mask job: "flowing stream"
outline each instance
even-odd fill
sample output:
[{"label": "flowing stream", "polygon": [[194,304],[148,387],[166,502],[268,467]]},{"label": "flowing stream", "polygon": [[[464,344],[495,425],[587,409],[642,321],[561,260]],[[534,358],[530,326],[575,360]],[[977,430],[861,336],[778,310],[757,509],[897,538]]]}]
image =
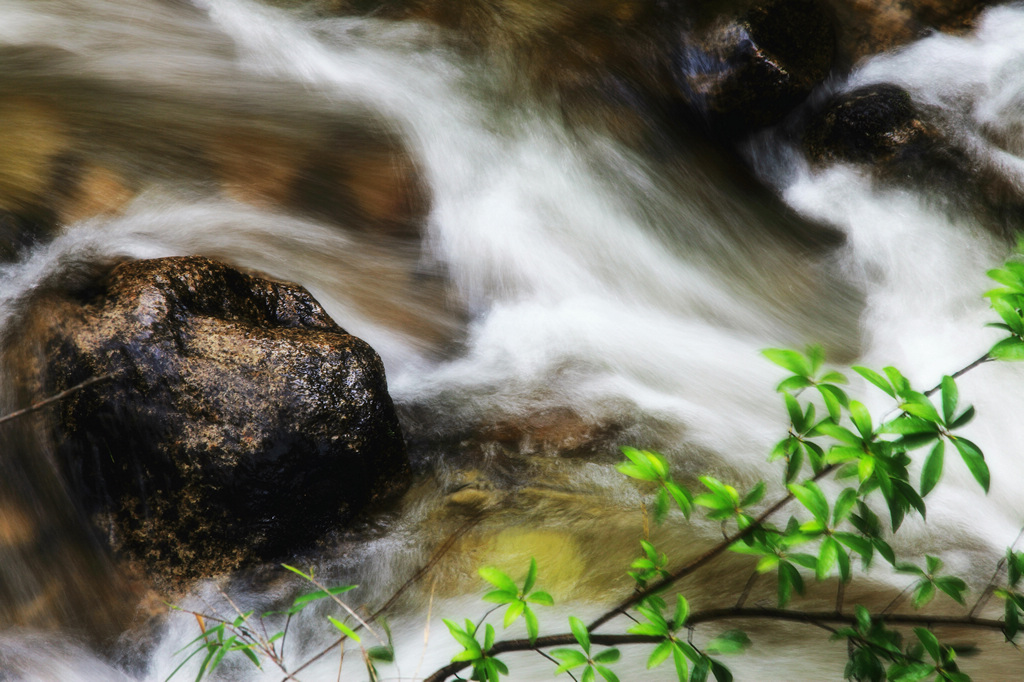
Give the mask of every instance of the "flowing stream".
[{"label": "flowing stream", "polygon": [[[383,679],[419,679],[445,663],[456,650],[439,618],[483,613],[475,567],[490,562],[518,575],[532,554],[542,563],[541,581],[572,613],[595,614],[630,590],[622,576],[645,529],[640,492],[613,470],[619,444],[658,448],[684,477],[709,473],[746,485],[780,478],[765,456],[787,427],[775,385],[784,375],[758,353],[763,348],[821,343],[837,365],[897,366],[922,389],[981,356],[998,336],[983,298],[987,271],[1009,253],[1009,241],[964,203],[947,201],[950,187],[878,182],[864,166],[812,167],[782,128],[757,135],[742,152],[783,201],[740,182],[736,162],[710,158],[706,142],[682,140],[673,151],[655,155],[565,119],[554,104],[518,91],[510,64],[458,52],[429,25],[367,18],[324,18],[244,0],[0,0],[0,110],[14,132],[5,131],[0,187],[30,203],[33,154],[45,139],[112,203],[91,211],[70,193],[59,206],[60,232],[26,250],[0,272],[0,315],[9,335],[30,293],[117,259],[202,254],[304,285],[345,329],[369,342],[381,355],[420,479],[397,510],[358,536],[341,535],[294,562],[314,566],[327,581],[360,583],[353,603],[381,604],[466,517],[460,507],[468,496],[492,510],[393,610],[398,663],[381,669]],[[56,492],[35,502],[26,519],[2,517],[4,594],[39,608],[0,630],[0,680],[164,680],[181,661],[180,648],[199,633],[194,618],[110,593],[115,569],[67,539]],[[927,37],[900,52],[871,59],[814,97],[874,83],[898,83],[931,112],[972,164],[1024,193],[1024,8],[990,9],[971,35]],[[910,519],[898,547],[912,556],[934,554],[981,587],[1024,523],[1021,373],[1015,366],[989,363],[961,378],[961,396],[979,409],[966,434],[984,449],[994,478],[987,497],[951,455],[943,482],[929,497],[928,520]],[[337,150],[334,170],[399,159],[371,178],[409,196],[408,206],[375,221],[373,188],[356,188],[339,208],[276,201],[275,174],[290,173],[325,148]],[[738,679],[839,680],[846,652],[805,629],[751,627],[755,652],[731,661]],[[232,613],[226,593],[244,610],[278,608],[298,587],[283,570],[270,566],[197,586],[175,602],[198,611]],[[734,602],[748,575],[743,563],[726,561],[686,586],[695,602]],[[289,655],[301,662],[331,641],[331,628],[318,610],[291,624]],[[81,628],[99,608],[81,593],[93,594],[132,623],[118,639],[92,643]],[[717,527],[655,531],[679,560],[716,539]],[[879,571],[858,598],[883,607],[912,581]],[[1011,679],[1022,660],[1005,646],[1002,654],[984,657],[977,679]],[[554,666],[536,655],[509,659],[514,680],[546,679]],[[49,524],[51,550],[18,549],[18,524]],[[221,668],[224,680],[277,680],[281,672],[240,661]],[[303,680],[335,680],[339,672],[336,650],[298,676]],[[850,390],[881,415],[889,399],[857,379]],[[343,679],[365,679],[357,648],[348,650]],[[564,631],[564,610],[544,623]],[[647,651],[627,653],[641,669]],[[195,679],[193,665],[174,679]]]}]

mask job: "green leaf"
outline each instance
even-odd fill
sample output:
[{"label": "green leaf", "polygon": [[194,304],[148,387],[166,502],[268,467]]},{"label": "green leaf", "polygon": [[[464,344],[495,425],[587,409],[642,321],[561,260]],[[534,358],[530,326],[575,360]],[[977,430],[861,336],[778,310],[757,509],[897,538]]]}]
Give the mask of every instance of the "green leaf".
[{"label": "green leaf", "polygon": [[953,576],[944,576],[935,579],[935,584],[937,588],[962,605],[966,603],[962,594],[968,589],[966,583],[960,578]]},{"label": "green leaf", "polygon": [[239,649],[257,668],[261,668],[260,660],[256,653],[252,649],[248,647],[243,647]]},{"label": "green leaf", "polygon": [[882,368],[891,383],[896,394],[901,396],[910,391],[910,383],[896,368],[889,366]]},{"label": "green leaf", "polygon": [[803,411],[796,399],[789,392],[783,394],[784,400],[790,420],[796,432],[802,432],[806,430],[805,420]]},{"label": "green leaf", "polygon": [[526,607],[525,603],[519,599],[510,603],[505,613],[503,621],[503,627],[507,628],[510,625],[522,615]]},{"label": "green leaf", "polygon": [[757,504],[763,498],[766,488],[764,481],[759,481],[750,492],[745,495],[741,501],[739,506],[742,508]]},{"label": "green leaf", "polygon": [[594,668],[607,682],[619,682],[618,678],[613,671],[602,665],[595,665]]},{"label": "green leaf", "polygon": [[468,650],[476,651],[478,657],[480,653],[479,644],[469,631],[465,631],[452,621],[447,619],[443,619],[444,624],[448,627],[449,631],[454,639],[460,644]]},{"label": "green leaf", "polygon": [[922,497],[926,495],[933,489],[940,479],[943,470],[944,442],[940,439],[935,445],[925,461],[922,469],[920,491]]},{"label": "green leaf", "polygon": [[839,421],[842,414],[841,406],[845,399],[845,394],[835,387],[828,385],[817,385],[816,387],[821,395],[829,415],[833,421]]},{"label": "green leaf", "polygon": [[857,401],[850,401],[849,406],[850,416],[851,420],[859,431],[863,439],[868,440],[873,436],[872,420],[869,412],[863,404]]},{"label": "green leaf", "polygon": [[890,682],[918,682],[932,676],[935,672],[935,667],[931,665],[923,663],[911,663],[909,664],[894,664],[888,668],[886,679]]},{"label": "green leaf", "polygon": [[704,650],[711,654],[729,654],[738,653],[742,651],[750,645],[750,640],[746,633],[740,630],[729,630],[714,638],[708,643]]},{"label": "green leaf", "polygon": [[989,356],[998,360],[1011,361],[1017,361],[1024,360],[1024,341],[1017,337],[1010,337],[1002,340],[995,344],[988,352]]},{"label": "green leaf", "polygon": [[693,501],[693,497],[690,492],[673,481],[669,480],[664,482],[665,489],[683,514],[688,519],[692,510]]},{"label": "green leaf", "polygon": [[959,437],[952,437],[951,441],[959,452],[968,469],[985,492],[988,492],[990,483],[990,473],[981,450],[972,442],[966,439]]},{"label": "green leaf", "polygon": [[803,376],[791,376],[779,383],[776,390],[781,393],[788,392],[797,391],[814,385],[812,381],[808,378]]},{"label": "green leaf", "polygon": [[546,606],[554,606],[554,601],[552,597],[549,593],[542,591],[535,591],[526,597],[526,601],[528,602]]},{"label": "green leaf", "polygon": [[896,394],[891,385],[882,375],[868,368],[859,366],[855,366],[851,368],[865,379],[890,396],[895,398]]},{"label": "green leaf", "polygon": [[518,595],[501,590],[494,590],[487,593],[480,598],[484,601],[500,604],[506,604],[518,599]]},{"label": "green leaf", "polygon": [[913,592],[911,601],[914,608],[918,609],[929,603],[933,598],[935,594],[935,586],[933,582],[929,580],[921,581]]},{"label": "green leaf", "polygon": [[816,567],[816,576],[819,581],[825,579],[829,574],[837,559],[837,556],[840,551],[838,544],[832,537],[826,537],[822,542]]},{"label": "green leaf", "polygon": [[941,385],[943,414],[944,420],[947,424],[951,422],[956,409],[959,397],[957,386],[953,378],[947,375],[942,378]]},{"label": "green leaf", "polygon": [[524,617],[529,641],[533,644],[539,635],[539,625],[537,617],[532,610],[527,607],[524,610]]},{"label": "green leaf", "polygon": [[733,682],[733,676],[729,669],[719,662],[712,659],[709,659],[711,671],[717,682]]},{"label": "green leaf", "polygon": [[850,556],[847,552],[838,546],[838,542],[837,545],[837,554],[836,554],[840,577],[843,583],[849,582],[851,578]]},{"label": "green leaf", "polygon": [[903,394],[904,400],[898,407],[907,413],[937,424],[942,422],[940,416],[928,397],[920,393],[907,391]]},{"label": "green leaf", "polygon": [[571,631],[583,650],[589,655],[590,649],[590,639],[588,631],[582,620],[574,616],[569,616],[569,622]]},{"label": "green leaf", "polygon": [[801,595],[804,589],[802,577],[797,570],[791,563],[783,561],[778,564],[778,600],[780,608],[786,606],[789,602],[794,590]]},{"label": "green leaf", "polygon": [[682,594],[677,594],[677,603],[672,622],[672,629],[678,629],[684,625],[689,615],[690,609],[687,601]]},{"label": "green leaf", "polygon": [[1005,603],[1004,612],[1004,632],[1005,636],[1008,641],[1013,641],[1020,630],[1020,613],[1016,605],[1013,601],[1008,599]]},{"label": "green leaf", "polygon": [[665,640],[658,644],[652,652],[646,663],[647,669],[652,669],[660,665],[672,654],[673,648],[671,640]]},{"label": "green leaf", "polygon": [[593,657],[593,661],[596,663],[606,664],[613,663],[619,660],[620,656],[620,651],[616,648],[609,648],[597,654]]},{"label": "green leaf", "polygon": [[678,682],[687,682],[688,674],[688,666],[686,658],[683,651],[677,643],[673,643],[672,650],[673,660]]},{"label": "green leaf", "polygon": [[555,649],[549,652],[551,656],[562,662],[555,671],[556,675],[571,669],[588,663],[588,658],[580,651],[573,649],[561,648],[563,649]]},{"label": "green leaf", "polygon": [[856,489],[848,487],[842,491],[836,500],[833,510],[833,526],[837,526],[848,517],[853,507],[857,500],[858,494]]},{"label": "green leaf", "polygon": [[960,428],[970,422],[975,415],[975,409],[973,406],[969,406],[961,415],[955,418],[953,422],[949,424],[948,428],[952,430]]},{"label": "green leaf", "polygon": [[830,422],[823,422],[815,426],[815,431],[833,438],[846,444],[859,447],[862,443],[862,439],[846,428]]},{"label": "green leaf", "polygon": [[765,349],[761,351],[766,358],[775,364],[797,375],[804,376],[809,376],[813,374],[811,365],[806,357],[802,354],[796,351],[785,349]]},{"label": "green leaf", "polygon": [[872,556],[873,552],[873,546],[871,542],[865,538],[850,533],[842,532],[837,532],[832,535],[837,541],[853,550],[859,555],[866,560]]},{"label": "green leaf", "polygon": [[518,595],[518,587],[512,579],[508,575],[496,568],[492,567],[483,567],[478,570],[478,574],[485,580],[489,582],[500,590],[511,594]]},{"label": "green leaf", "polygon": [[358,643],[360,640],[359,636],[348,626],[332,616],[327,616],[328,620],[341,632],[346,636]]},{"label": "green leaf", "polygon": [[662,524],[666,517],[669,510],[669,497],[666,489],[663,486],[658,492],[655,499],[654,510],[653,516],[656,524]]},{"label": "green leaf", "polygon": [[529,566],[522,592],[525,594],[529,593],[532,589],[536,581],[538,569],[537,568],[537,563],[535,558],[531,557]]},{"label": "green leaf", "polygon": [[934,661],[941,664],[942,658],[941,647],[937,638],[929,629],[922,627],[915,627],[913,631]]},{"label": "green leaf", "polygon": [[805,484],[789,484],[787,487],[792,494],[799,500],[802,505],[810,511],[814,518],[823,523],[827,523],[829,515],[829,509],[827,501],[822,492],[814,482],[809,481]]},{"label": "green leaf", "polygon": [[[291,608],[287,613],[292,614],[296,613],[304,608],[311,602],[349,591],[357,586],[351,585],[349,586],[341,586],[313,592],[296,597]],[[295,571],[303,575],[300,571]]]}]

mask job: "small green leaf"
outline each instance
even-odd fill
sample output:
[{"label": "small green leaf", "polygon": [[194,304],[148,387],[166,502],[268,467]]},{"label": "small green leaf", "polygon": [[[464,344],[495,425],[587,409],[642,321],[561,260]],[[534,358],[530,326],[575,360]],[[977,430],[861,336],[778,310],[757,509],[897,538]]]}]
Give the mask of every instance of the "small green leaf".
[{"label": "small green leaf", "polygon": [[526,607],[524,601],[517,600],[510,603],[505,613],[503,621],[503,627],[507,628],[522,615]]},{"label": "small green leaf", "polygon": [[646,664],[647,669],[652,669],[662,664],[672,654],[673,648],[671,640],[665,640],[658,644],[652,652]]},{"label": "small green leaf", "polygon": [[953,378],[947,375],[943,377],[941,382],[942,402],[943,415],[944,421],[948,424],[952,421],[959,399],[958,389]]},{"label": "small green leaf", "polygon": [[609,664],[618,661],[620,657],[620,651],[616,648],[609,648],[597,654],[592,658],[595,663]]},{"label": "small green leaf", "polygon": [[358,643],[360,640],[359,636],[348,626],[332,616],[327,616],[328,620],[332,623],[332,625],[346,636]]},{"label": "small green leaf", "polygon": [[802,505],[810,511],[814,518],[823,523],[827,523],[829,513],[829,509],[827,501],[820,489],[811,481],[803,485],[794,483],[787,486],[790,492],[799,500]]},{"label": "small green leaf", "polygon": [[745,495],[741,501],[739,506],[742,508],[757,504],[763,498],[766,488],[764,481],[759,481],[750,492]]},{"label": "small green leaf", "polygon": [[837,559],[837,556],[840,551],[838,544],[832,537],[826,537],[822,542],[816,567],[816,576],[819,581],[825,579],[829,574]]},{"label": "small green leaf", "polygon": [[866,367],[855,366],[851,368],[865,379],[890,396],[895,398],[896,394],[891,385],[882,375]]},{"label": "small green leaf", "polygon": [[554,601],[552,597],[549,593],[542,591],[535,591],[527,596],[526,601],[528,602],[546,606],[554,606]]},{"label": "small green leaf", "polygon": [[751,644],[750,640],[746,633],[740,630],[731,630],[723,633],[709,642],[705,648],[708,653],[717,655],[724,654],[731,654],[741,652]]},{"label": "small green leaf", "polygon": [[767,359],[779,366],[797,375],[804,376],[809,376],[813,374],[811,365],[806,357],[802,354],[796,351],[785,349],[765,349],[761,351]]},{"label": "small green leaf", "polygon": [[680,629],[685,623],[690,611],[688,603],[682,594],[677,594],[677,603],[672,622],[673,629]]},{"label": "small green leaf", "polygon": [[872,437],[873,433],[872,420],[869,412],[863,404],[857,401],[850,401],[849,406],[851,420],[859,431],[863,439],[868,440]]},{"label": "small green leaf", "polygon": [[589,659],[581,652],[574,649],[563,649],[550,650],[550,655],[560,661],[561,663],[555,672],[556,675],[571,669],[587,663]]},{"label": "small green leaf", "polygon": [[922,497],[926,495],[933,489],[940,479],[943,470],[944,442],[940,439],[935,445],[931,452],[925,460],[922,470],[920,490]]},{"label": "small green leaf", "polygon": [[937,588],[962,605],[966,603],[962,594],[968,589],[966,583],[960,578],[953,576],[944,576],[935,579],[935,584]]},{"label": "small green leaf", "polygon": [[615,673],[606,667],[602,665],[595,665],[594,668],[607,682],[619,682],[619,678],[615,674]]},{"label": "small green leaf", "polygon": [[538,569],[537,568],[537,563],[535,558],[531,557],[529,566],[522,592],[525,594],[529,593],[532,589],[536,581]]},{"label": "small green leaf", "polygon": [[493,567],[483,567],[478,570],[478,574],[484,579],[489,582],[500,590],[507,593],[518,595],[518,587],[510,577],[498,569]]},{"label": "small green leaf", "polygon": [[913,606],[918,609],[929,603],[933,598],[935,594],[935,586],[933,582],[929,580],[923,580],[916,588],[913,592],[911,601]]},{"label": "small green leaf", "polygon": [[590,649],[590,639],[588,631],[582,620],[574,616],[569,616],[569,622],[571,631],[583,650],[589,655]]},{"label": "small green leaf", "polygon": [[915,627],[914,632],[927,651],[934,661],[941,664],[942,658],[941,647],[938,640],[934,634],[926,628],[920,627]]},{"label": "small green leaf", "polygon": [[981,450],[972,442],[966,439],[959,437],[952,437],[951,441],[958,451],[969,470],[976,480],[986,492],[988,492],[990,483],[990,473]]},{"label": "small green leaf", "polygon": [[678,682],[687,682],[688,674],[688,664],[686,658],[682,649],[678,643],[673,643],[672,650],[673,660]]},{"label": "small green leaf", "polygon": [[529,641],[533,644],[539,635],[539,623],[537,618],[533,611],[528,607],[524,607],[524,617]]},{"label": "small green leaf", "polygon": [[858,494],[856,489],[848,487],[842,491],[836,500],[833,510],[833,526],[837,526],[848,517],[853,507],[857,500]]},{"label": "small green leaf", "polygon": [[1017,361],[1024,360],[1024,341],[1017,337],[1011,337],[1002,340],[997,343],[990,349],[988,353],[991,357],[999,360],[1012,361]]}]

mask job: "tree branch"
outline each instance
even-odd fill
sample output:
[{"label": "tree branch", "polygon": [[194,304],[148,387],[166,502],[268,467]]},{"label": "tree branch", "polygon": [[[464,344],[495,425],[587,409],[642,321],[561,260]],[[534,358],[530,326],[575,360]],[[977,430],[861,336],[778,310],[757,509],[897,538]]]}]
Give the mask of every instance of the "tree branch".
[{"label": "tree branch", "polygon": [[[854,626],[858,623],[855,615],[832,612],[818,612],[771,608],[745,607],[702,610],[691,614],[685,625],[689,627],[703,623],[725,620],[763,620],[801,623],[820,627],[825,623],[837,623]],[[940,616],[931,616],[924,614],[893,614],[876,619],[889,625],[934,627],[932,626],[952,626],[997,631],[1002,631],[1004,624],[997,620],[970,617]],[[577,642],[572,633],[539,637],[532,645],[528,639],[505,640],[497,643],[486,653],[490,656],[513,652],[535,650],[557,646],[575,646]],[[590,634],[591,643],[606,646],[641,644],[656,644],[664,641],[664,637],[645,635],[614,635]],[[459,661],[448,665],[426,678],[423,682],[440,682],[468,667],[470,662]]]}]

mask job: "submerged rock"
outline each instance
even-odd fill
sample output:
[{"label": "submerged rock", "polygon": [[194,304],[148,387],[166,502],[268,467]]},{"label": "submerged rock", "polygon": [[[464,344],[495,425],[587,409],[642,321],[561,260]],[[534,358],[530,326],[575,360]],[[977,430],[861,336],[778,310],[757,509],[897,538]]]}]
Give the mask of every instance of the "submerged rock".
[{"label": "submerged rock", "polygon": [[710,127],[718,132],[737,133],[775,124],[806,98],[812,90],[830,74],[835,54],[835,37],[831,19],[819,4],[813,0],[759,2],[740,18],[719,20],[703,31],[684,37],[676,62],[677,79],[684,98],[705,117]]},{"label": "submerged rock", "polygon": [[36,345],[34,394],[54,394],[93,376],[113,375],[64,399],[55,413],[56,458],[74,497],[110,538],[116,549],[151,573],[182,577],[203,575],[279,555],[302,547],[371,504],[403,490],[409,479],[404,444],[378,355],[367,345],[338,327],[304,288],[247,275],[207,259],[191,257],[123,263],[102,279],[72,293],[55,293],[34,304],[23,332]]}]

